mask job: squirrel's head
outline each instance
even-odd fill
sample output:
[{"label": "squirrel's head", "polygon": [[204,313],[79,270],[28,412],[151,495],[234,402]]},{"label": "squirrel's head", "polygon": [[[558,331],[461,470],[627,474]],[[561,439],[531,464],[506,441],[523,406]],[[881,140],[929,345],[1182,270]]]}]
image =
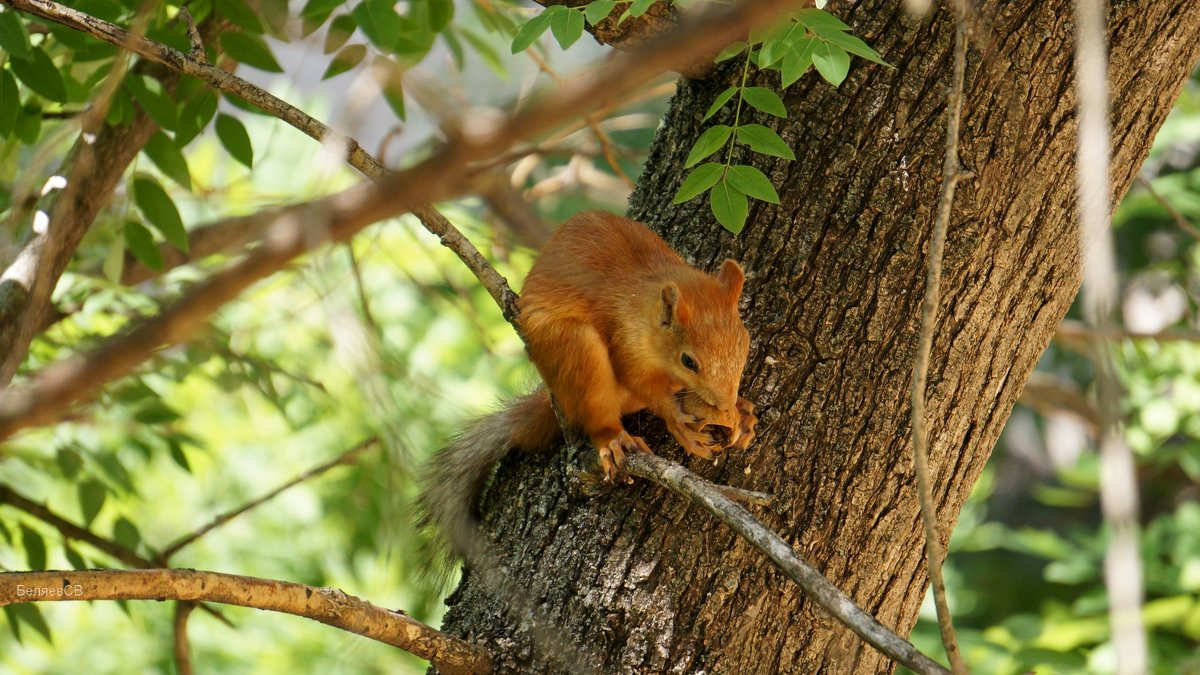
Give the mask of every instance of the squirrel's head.
[{"label": "squirrel's head", "polygon": [[745,277],[742,269],[735,261],[726,259],[716,276],[701,275],[683,284],[668,280],[660,289],[659,335],[667,343],[659,353],[668,361],[662,365],[682,389],[673,393],[679,396],[691,394],[698,397],[707,404],[724,412],[732,411],[736,405],[742,372],[748,355],[749,335],[738,313],[738,304]]}]

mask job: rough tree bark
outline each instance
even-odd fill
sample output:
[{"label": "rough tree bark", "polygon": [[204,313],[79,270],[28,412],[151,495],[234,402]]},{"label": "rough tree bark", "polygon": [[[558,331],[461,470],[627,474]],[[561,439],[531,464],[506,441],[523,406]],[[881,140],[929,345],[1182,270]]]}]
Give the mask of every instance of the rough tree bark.
[{"label": "rough tree bark", "polygon": [[[731,77],[721,70],[705,81],[683,81],[657,138],[630,211],[660,232],[690,259],[711,270],[726,255],[740,260],[750,275],[742,311],[754,340],[743,393],[760,407],[760,435],[752,449],[712,465],[683,457],[654,421],[639,421],[653,447],[715,481],[777,494],[787,512],[759,514],[862,606],[904,636],[913,628],[926,587],[921,528],[911,469],[908,400],[927,245],[938,195],[953,28],[948,10],[920,22],[905,17],[895,2],[868,0],[833,7],[897,69],[859,63],[837,90],[811,74],[785,94],[791,117],[783,123],[767,119],[796,150],[794,163],[748,156],[782,188],[779,208],[755,203],[745,232],[735,239],[716,226],[702,198],[674,207],[670,200],[683,176],[682,160],[702,128],[700,117]],[[990,45],[985,59],[974,49],[968,63],[961,155],[975,179],[960,184],[951,221],[928,391],[931,463],[940,522],[949,533],[1025,382],[1077,292],[1081,277],[1073,173],[1075,138],[1072,2],[1051,0],[1032,3],[987,2],[979,7]],[[758,554],[708,515],[652,485],[639,484],[588,497],[579,487],[564,453],[508,457],[484,501],[485,524],[508,562],[513,585],[577,644],[599,656],[604,672],[756,673],[887,672],[891,663],[820,612]],[[1110,9],[1114,203],[1124,194],[1200,52],[1200,17],[1192,0],[1118,4]],[[559,670],[539,657],[498,599],[469,574],[452,598],[444,629],[492,648],[503,671],[544,672]],[[776,75],[761,75],[757,83],[777,87]]]}]

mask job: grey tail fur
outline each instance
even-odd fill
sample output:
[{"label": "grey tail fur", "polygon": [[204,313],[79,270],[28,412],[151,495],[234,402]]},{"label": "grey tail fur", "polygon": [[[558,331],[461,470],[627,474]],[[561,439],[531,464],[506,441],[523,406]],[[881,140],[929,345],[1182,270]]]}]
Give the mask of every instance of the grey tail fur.
[{"label": "grey tail fur", "polygon": [[493,467],[515,447],[514,439],[525,439],[519,443],[526,449],[538,449],[552,445],[558,430],[552,407],[544,390],[540,389],[530,394],[510,401],[499,411],[471,422],[464,431],[425,462],[420,473],[421,493],[418,502],[418,527],[426,532],[430,538],[426,554],[430,576],[443,583],[457,558],[473,559],[483,545],[476,512],[479,498],[491,475]]}]

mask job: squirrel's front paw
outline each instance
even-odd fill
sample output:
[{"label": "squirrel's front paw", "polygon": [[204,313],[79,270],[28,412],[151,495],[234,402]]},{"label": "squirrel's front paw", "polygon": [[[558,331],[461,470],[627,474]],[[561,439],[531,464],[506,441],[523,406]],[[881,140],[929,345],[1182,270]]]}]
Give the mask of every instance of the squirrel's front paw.
[{"label": "squirrel's front paw", "polygon": [[739,432],[737,440],[730,446],[738,450],[745,450],[756,436],[756,427],[758,419],[754,412],[754,405],[746,399],[739,397],[736,407],[739,414]]},{"label": "squirrel's front paw", "polygon": [[[623,429],[617,436],[607,443],[597,446],[602,471],[606,481],[612,483],[624,474],[623,469],[624,458],[626,453],[651,453],[650,449],[641,437],[631,435]],[[632,483],[632,478],[624,476],[626,482]]]}]

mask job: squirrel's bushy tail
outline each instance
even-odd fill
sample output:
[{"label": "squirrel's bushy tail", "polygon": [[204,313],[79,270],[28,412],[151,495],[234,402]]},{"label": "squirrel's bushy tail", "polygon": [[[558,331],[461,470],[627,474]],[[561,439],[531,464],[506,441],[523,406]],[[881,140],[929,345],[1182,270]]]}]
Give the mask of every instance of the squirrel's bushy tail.
[{"label": "squirrel's bushy tail", "polygon": [[557,420],[544,387],[532,393],[514,400],[495,413],[475,420],[446,446],[425,462],[420,477],[422,486],[418,504],[418,526],[430,535],[432,543],[429,559],[433,573],[447,571],[457,557],[470,557],[480,544],[476,513],[477,502],[492,472],[492,468],[514,448],[536,450],[553,446],[560,436]]}]

